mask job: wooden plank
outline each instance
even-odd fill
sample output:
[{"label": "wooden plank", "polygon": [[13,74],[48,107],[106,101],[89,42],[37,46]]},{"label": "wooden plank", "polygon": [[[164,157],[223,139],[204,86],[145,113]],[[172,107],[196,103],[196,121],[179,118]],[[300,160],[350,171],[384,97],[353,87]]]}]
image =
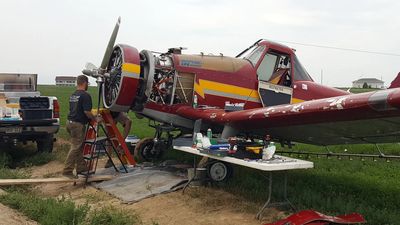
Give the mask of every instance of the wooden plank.
[{"label": "wooden plank", "polygon": [[[19,179],[0,179],[0,186],[18,185],[31,184],[54,183],[58,183],[77,182],[85,182],[85,178],[81,177],[76,179],[72,179],[65,177],[59,177],[57,178],[39,178]],[[114,176],[110,175],[97,175],[89,177],[88,182],[111,180]]]}]

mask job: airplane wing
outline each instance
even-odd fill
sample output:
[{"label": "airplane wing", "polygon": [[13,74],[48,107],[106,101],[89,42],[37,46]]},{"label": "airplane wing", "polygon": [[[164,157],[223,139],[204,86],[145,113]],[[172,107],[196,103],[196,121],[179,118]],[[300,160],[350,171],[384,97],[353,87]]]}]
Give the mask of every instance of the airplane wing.
[{"label": "airplane wing", "polygon": [[292,141],[317,145],[355,144],[360,143],[377,143],[400,142],[400,88],[390,89],[358,94],[353,94],[304,102],[296,104],[290,104],[231,112],[226,112],[222,109],[195,109],[191,107],[182,107],[177,110],[178,115],[191,119],[201,119],[206,122],[219,124],[224,126],[228,126],[239,131],[245,132],[250,131],[264,135],[268,133],[271,137],[285,141]]}]

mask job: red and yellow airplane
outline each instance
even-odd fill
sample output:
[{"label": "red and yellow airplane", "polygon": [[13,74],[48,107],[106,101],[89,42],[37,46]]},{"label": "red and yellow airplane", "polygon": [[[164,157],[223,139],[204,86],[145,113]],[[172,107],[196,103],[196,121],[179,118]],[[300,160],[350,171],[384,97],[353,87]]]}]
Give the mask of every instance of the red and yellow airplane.
[{"label": "red and yellow airplane", "polygon": [[297,142],[323,146],[345,144],[400,142],[400,90],[399,85],[392,85],[389,89],[357,94],[351,94],[345,91],[315,83],[300,62],[293,49],[284,45],[263,39],[259,40],[235,57],[220,55],[190,55],[182,54],[182,48],[171,48],[165,53],[159,53],[146,50],[139,51],[132,46],[120,44],[114,45],[119,26],[118,20],[100,68],[89,66],[83,72],[104,81],[103,96],[103,105],[113,111],[134,111],[138,117],[145,117],[161,123],[157,128],[156,142],[151,142],[152,150],[143,152],[145,158],[155,157],[166,146],[158,143],[170,143],[170,141],[161,142],[161,132],[178,129],[185,133],[192,133],[195,121],[201,120],[203,129],[211,128],[215,132],[220,132],[223,139],[233,136],[246,136],[263,138],[268,135],[280,143],[287,144]]}]

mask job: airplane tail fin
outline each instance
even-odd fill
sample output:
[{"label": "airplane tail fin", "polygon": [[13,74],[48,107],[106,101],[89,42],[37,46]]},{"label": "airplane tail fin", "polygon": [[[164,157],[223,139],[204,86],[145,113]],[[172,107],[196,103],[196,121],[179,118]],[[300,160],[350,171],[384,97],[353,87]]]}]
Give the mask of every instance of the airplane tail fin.
[{"label": "airplane tail fin", "polygon": [[391,88],[395,88],[400,87],[400,73],[398,73],[397,77],[392,81],[390,87],[389,85],[389,89]]}]

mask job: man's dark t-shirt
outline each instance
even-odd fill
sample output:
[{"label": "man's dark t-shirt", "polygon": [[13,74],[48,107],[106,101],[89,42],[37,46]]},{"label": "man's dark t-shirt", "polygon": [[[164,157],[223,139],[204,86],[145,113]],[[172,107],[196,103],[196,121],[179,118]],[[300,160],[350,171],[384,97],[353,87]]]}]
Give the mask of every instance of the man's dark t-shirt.
[{"label": "man's dark t-shirt", "polygon": [[76,90],[70,97],[69,101],[70,111],[68,115],[68,120],[85,124],[89,122],[89,120],[84,112],[85,111],[91,111],[92,107],[92,100],[90,94],[89,95],[86,91],[80,90]]}]

